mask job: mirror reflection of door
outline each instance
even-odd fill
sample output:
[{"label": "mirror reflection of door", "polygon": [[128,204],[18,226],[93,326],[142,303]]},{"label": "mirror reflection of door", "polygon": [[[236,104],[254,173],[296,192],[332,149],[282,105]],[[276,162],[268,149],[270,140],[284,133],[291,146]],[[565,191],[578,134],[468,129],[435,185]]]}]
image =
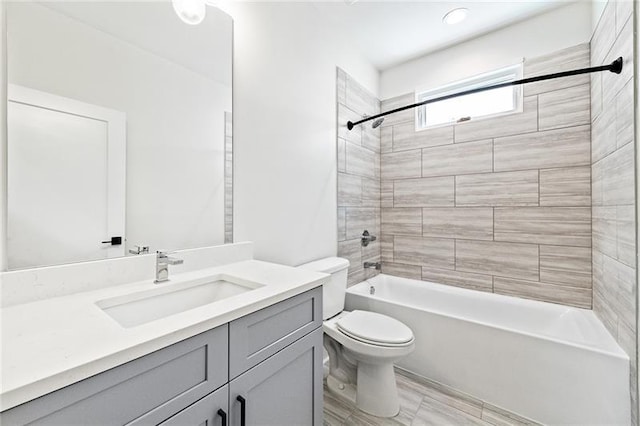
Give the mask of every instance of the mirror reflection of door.
[{"label": "mirror reflection of door", "polygon": [[8,265],[10,269],[110,258],[124,255],[124,245],[111,245],[111,237],[124,237],[125,213],[125,172],[126,118],[125,113],[10,84],[8,108]]}]

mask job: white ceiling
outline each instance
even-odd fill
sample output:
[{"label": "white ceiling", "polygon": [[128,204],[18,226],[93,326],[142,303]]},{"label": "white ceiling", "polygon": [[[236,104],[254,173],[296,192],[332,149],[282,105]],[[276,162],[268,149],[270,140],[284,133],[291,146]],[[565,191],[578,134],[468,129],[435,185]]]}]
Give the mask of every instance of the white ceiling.
[{"label": "white ceiling", "polygon": [[194,26],[182,22],[174,12],[171,2],[166,0],[158,2],[79,1],[51,1],[41,3],[45,6],[111,35],[180,65],[209,79],[231,87],[232,76],[232,19],[225,13],[215,7],[207,7],[207,15],[201,24]]},{"label": "white ceiling", "polygon": [[[523,20],[571,2],[567,0],[557,0],[463,1],[442,0],[404,1],[391,0],[381,1],[369,1],[362,0],[350,5],[345,1],[321,2],[314,1],[313,5],[322,16],[341,33],[353,40],[355,47],[377,68],[382,71],[409,60]],[[446,25],[441,19],[451,8],[464,7],[469,9],[469,14],[466,20],[456,25]]]}]

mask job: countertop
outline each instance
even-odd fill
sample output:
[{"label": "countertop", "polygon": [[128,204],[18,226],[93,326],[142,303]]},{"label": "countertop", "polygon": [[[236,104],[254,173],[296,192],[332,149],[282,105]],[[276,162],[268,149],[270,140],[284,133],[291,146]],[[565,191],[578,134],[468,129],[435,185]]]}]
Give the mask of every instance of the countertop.
[{"label": "countertop", "polygon": [[[325,274],[254,260],[248,260],[222,266],[173,275],[168,283],[155,284],[150,280],[121,285],[13,306],[0,310],[2,348],[1,353],[0,412],[132,360],[321,285],[330,277]],[[225,274],[264,285],[259,288],[216,302],[131,328],[122,327],[95,304],[100,300],[179,283],[214,274]]]}]

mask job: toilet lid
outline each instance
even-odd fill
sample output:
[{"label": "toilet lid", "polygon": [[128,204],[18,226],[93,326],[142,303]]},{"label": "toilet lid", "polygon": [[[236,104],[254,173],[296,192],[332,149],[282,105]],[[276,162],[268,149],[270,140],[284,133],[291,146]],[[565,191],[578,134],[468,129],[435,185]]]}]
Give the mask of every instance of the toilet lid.
[{"label": "toilet lid", "polygon": [[354,310],[338,320],[336,324],[338,329],[342,332],[356,339],[367,342],[378,343],[386,345],[401,345],[412,341],[414,336],[410,328],[401,322],[397,320],[381,314],[367,311]]}]

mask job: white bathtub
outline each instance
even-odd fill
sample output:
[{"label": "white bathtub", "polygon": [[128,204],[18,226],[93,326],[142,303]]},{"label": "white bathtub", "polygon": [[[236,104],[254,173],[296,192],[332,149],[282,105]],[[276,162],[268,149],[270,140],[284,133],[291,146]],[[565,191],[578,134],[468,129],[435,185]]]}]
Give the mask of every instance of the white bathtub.
[{"label": "white bathtub", "polygon": [[[368,310],[385,314],[400,320],[412,328],[416,339],[416,351],[397,364],[401,368],[450,386],[490,403],[545,424],[591,425],[596,424],[630,425],[629,378],[629,359],[592,311],[385,275],[380,275],[347,289],[346,309]],[[375,287],[375,295],[370,294],[370,286]]]}]

